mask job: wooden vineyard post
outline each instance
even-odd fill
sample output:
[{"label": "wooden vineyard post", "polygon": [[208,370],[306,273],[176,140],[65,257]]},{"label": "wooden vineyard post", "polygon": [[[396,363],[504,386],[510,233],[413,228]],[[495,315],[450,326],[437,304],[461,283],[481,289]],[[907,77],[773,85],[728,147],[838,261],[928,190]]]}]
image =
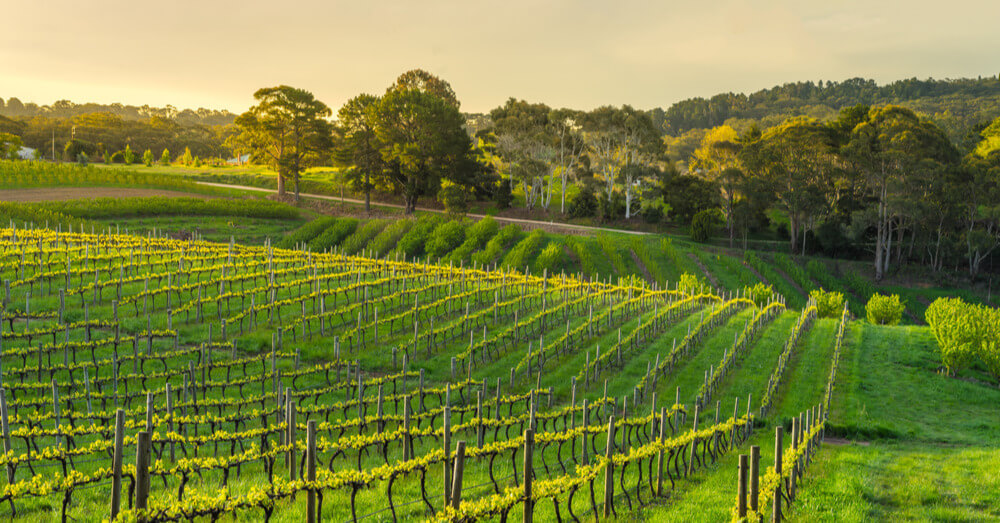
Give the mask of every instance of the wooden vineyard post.
[{"label": "wooden vineyard post", "polygon": [[445,455],[443,462],[443,488],[444,506],[450,505],[451,496],[450,495],[451,480],[450,476],[451,470],[450,450],[451,436],[451,419],[450,406],[445,406],[443,416],[443,446]]},{"label": "wooden vineyard post", "polygon": [[457,510],[461,504],[462,485],[464,470],[464,463],[466,444],[465,440],[459,440],[456,445],[456,451],[454,460],[453,481],[451,492],[451,506]]},{"label": "wooden vineyard post", "polygon": [[[783,427],[779,425],[775,429],[775,438],[774,469],[780,479],[782,472],[782,463]],[[781,490],[782,487],[780,481],[775,487],[773,495],[772,514],[772,523],[778,523],[782,520],[781,503],[781,499],[782,495]]]},{"label": "wooden vineyard post", "polygon": [[533,517],[532,482],[532,471],[534,438],[534,433],[530,428],[525,430],[524,435],[524,463],[523,467],[524,473],[524,480],[523,482],[524,494],[523,519],[524,523],[532,523]]},{"label": "wooden vineyard post", "polygon": [[[120,511],[123,452],[124,424],[124,414],[123,410],[119,408],[116,412],[115,419],[115,429],[113,446],[112,477],[111,512],[110,519],[114,520]],[[10,480],[10,468],[8,468],[8,477]],[[4,424],[6,427],[6,416],[4,416]]]},{"label": "wooden vineyard post", "polygon": [[759,511],[759,475],[760,447],[755,445],[750,447],[750,456],[749,471],[750,475],[749,484],[749,503],[750,509],[756,513]]},{"label": "wooden vineyard post", "polygon": [[147,431],[142,431],[137,434],[136,467],[135,494],[135,508],[141,511],[147,508],[148,502],[150,483],[149,468],[150,462],[151,440],[151,434]]},{"label": "wooden vineyard post", "polygon": [[747,512],[747,500],[748,460],[748,456],[744,454],[739,455],[738,474],[738,492],[737,509],[739,518],[746,518]]},{"label": "wooden vineyard post", "polygon": [[[662,496],[665,453],[663,449],[661,448],[658,453],[657,468],[657,477],[656,496]],[[661,406],[659,432],[659,440],[662,445],[666,440],[666,424],[667,426],[666,416],[667,408]]]},{"label": "wooden vineyard post", "polygon": [[482,397],[482,391],[476,391],[477,401],[477,447],[481,449],[484,444],[483,406]]},{"label": "wooden vineyard post", "polygon": [[411,440],[410,429],[411,425],[410,410],[411,400],[410,396],[405,396],[404,399],[403,427],[404,433],[403,443],[404,447],[403,452],[405,462],[411,459]]},{"label": "wooden vineyard post", "polygon": [[286,416],[287,430],[286,443],[288,446],[288,455],[287,453],[289,476],[289,480],[295,480],[297,475],[296,473],[297,465],[295,444],[296,442],[296,407],[290,389],[286,389],[286,396],[287,400],[286,404],[287,410]]},{"label": "wooden vineyard post", "polygon": [[[306,479],[313,484],[316,480],[317,449],[316,444],[316,420],[309,420],[307,426],[307,464]],[[317,520],[317,490],[311,486],[308,490],[307,505],[307,523],[315,523]]]},{"label": "wooden vineyard post", "polygon": [[606,519],[610,517],[613,509],[614,489],[613,478],[614,468],[612,458],[613,458],[615,429],[614,424],[615,418],[615,414],[610,414],[608,418],[608,426],[605,456],[607,460],[605,475],[604,507],[603,514]]},{"label": "wooden vineyard post", "polygon": [[[11,453],[11,445],[9,421],[5,389],[0,388],[0,422],[2,422],[2,431],[4,450],[5,454]],[[8,484],[14,483],[14,466],[9,461],[6,466]]]},{"label": "wooden vineyard post", "polygon": [[[168,424],[168,431],[173,434],[174,430],[173,402],[171,385],[168,381],[165,386],[166,405]],[[172,438],[169,447],[169,454],[171,462],[175,462],[175,444]]]},{"label": "wooden vineyard post", "polygon": [[[691,475],[694,471],[694,462],[698,440],[697,435],[692,438],[687,474],[685,475]],[[693,425],[692,432],[696,433],[697,431],[700,406],[696,403],[695,405],[693,419]]]},{"label": "wooden vineyard post", "polygon": [[[581,433],[582,443],[582,457],[581,461],[584,466],[589,465],[589,456],[587,436],[586,432]],[[583,421],[583,427],[589,426],[589,416],[588,401],[585,397],[582,401]]]}]

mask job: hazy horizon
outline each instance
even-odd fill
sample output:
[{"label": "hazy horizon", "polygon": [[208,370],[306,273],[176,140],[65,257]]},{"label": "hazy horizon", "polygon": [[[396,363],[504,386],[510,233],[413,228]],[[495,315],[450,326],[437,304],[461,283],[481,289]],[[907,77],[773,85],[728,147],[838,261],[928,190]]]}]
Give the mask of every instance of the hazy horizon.
[{"label": "hazy horizon", "polygon": [[383,3],[287,2],[280,11],[263,2],[204,3],[181,0],[164,9],[105,0],[82,4],[59,0],[38,5],[26,2],[5,7],[5,31],[0,34],[0,97],[47,105],[57,100],[218,109],[240,113],[251,104],[254,90],[284,83],[309,90],[333,109],[360,92],[381,93],[402,71],[421,67],[451,82],[466,112],[487,112],[512,97],[579,109],[626,104],[645,109],[664,107],[687,98],[727,92],[749,92],[790,82],[871,78],[882,84],[905,78],[947,78],[995,76],[1000,68],[992,52],[1000,41],[992,27],[1000,15],[1000,2],[957,0],[944,12],[929,2],[844,2],[836,6],[774,1],[754,3],[733,0],[711,5],[670,5],[632,0],[615,4],[614,10],[591,2],[556,1],[539,5],[521,0],[487,8],[468,2]]}]

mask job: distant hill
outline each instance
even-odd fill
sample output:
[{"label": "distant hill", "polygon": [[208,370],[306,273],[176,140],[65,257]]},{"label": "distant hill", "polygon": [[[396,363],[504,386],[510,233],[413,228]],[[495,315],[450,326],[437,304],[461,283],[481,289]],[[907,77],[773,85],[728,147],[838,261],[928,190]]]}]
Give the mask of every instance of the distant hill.
[{"label": "distant hill", "polygon": [[665,109],[658,108],[651,111],[652,117],[666,135],[677,136],[693,129],[711,128],[733,120],[751,120],[759,122],[763,128],[772,126],[791,116],[805,115],[823,119],[832,118],[843,107],[860,103],[870,105],[899,104],[910,108],[929,117],[945,130],[954,141],[959,142],[976,126],[1000,116],[1000,80],[995,76],[973,79],[920,80],[913,78],[880,85],[871,79],[853,78],[843,81],[805,81],[785,84],[749,94],[737,93],[721,93],[708,98],[697,97],[678,102]]},{"label": "distant hill", "polygon": [[170,105],[165,107],[135,106],[117,103],[109,104],[87,103],[78,104],[67,100],[61,100],[49,105],[40,105],[30,102],[23,102],[16,97],[5,99],[0,96],[0,116],[11,117],[33,117],[66,118],[93,113],[109,113],[126,120],[147,120],[152,117],[170,119],[180,125],[203,125],[208,126],[232,124],[237,115],[226,110],[217,110],[201,108],[196,110],[188,109],[178,109]]}]

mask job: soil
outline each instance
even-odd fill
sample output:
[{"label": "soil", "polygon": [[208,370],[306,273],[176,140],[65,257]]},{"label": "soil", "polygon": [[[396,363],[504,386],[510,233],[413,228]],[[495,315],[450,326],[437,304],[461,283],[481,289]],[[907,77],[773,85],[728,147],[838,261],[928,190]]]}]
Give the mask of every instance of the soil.
[{"label": "soil", "polygon": [[178,197],[187,197],[203,199],[212,198],[206,195],[167,190],[132,188],[108,187],[60,187],[58,188],[17,189],[0,190],[0,201],[28,202],[51,201],[60,201],[82,199],[105,198],[146,197],[155,196]]},{"label": "soil", "polygon": [[629,248],[629,253],[637,267],[639,268],[642,275],[645,280],[650,283],[656,283],[655,280],[648,269],[633,249]]},{"label": "soil", "polygon": [[711,273],[698,257],[693,253],[688,253],[688,255],[696,264],[709,280],[710,284],[713,289],[719,289],[720,287],[719,283],[715,276]]}]

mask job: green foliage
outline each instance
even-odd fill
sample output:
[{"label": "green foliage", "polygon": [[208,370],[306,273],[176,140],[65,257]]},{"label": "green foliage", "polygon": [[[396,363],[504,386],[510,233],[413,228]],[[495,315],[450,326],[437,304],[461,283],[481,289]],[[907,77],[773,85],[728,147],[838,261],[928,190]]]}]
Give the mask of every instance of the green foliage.
[{"label": "green foliage", "polygon": [[462,221],[456,220],[451,220],[434,229],[426,244],[426,253],[433,258],[440,258],[449,253],[457,247],[464,241],[466,225]]},{"label": "green foliage", "polygon": [[925,318],[934,335],[939,347],[941,360],[948,372],[952,374],[968,366],[979,351],[984,331],[980,312],[975,305],[965,303],[959,298],[938,298],[928,308],[925,314]]},{"label": "green foliage", "polygon": [[359,227],[351,235],[344,239],[341,248],[343,253],[349,255],[353,255],[361,253],[367,247],[369,243],[387,224],[387,220],[376,219],[370,220]]},{"label": "green foliage", "polygon": [[862,300],[866,300],[878,292],[875,287],[868,279],[854,271],[847,271],[844,276],[847,283]]},{"label": "green foliage", "polygon": [[445,180],[442,183],[437,195],[438,200],[449,214],[456,216],[464,215],[468,211],[470,203],[473,197],[467,187]]},{"label": "green foliage", "polygon": [[718,211],[715,209],[704,209],[693,216],[691,223],[691,238],[695,241],[703,243],[708,241],[714,234],[717,228],[721,223],[718,216]]},{"label": "green foliage", "polygon": [[579,260],[582,271],[587,275],[591,277],[596,277],[598,272],[597,265],[594,254],[588,247],[586,243],[579,238],[567,238],[567,244],[573,251]]},{"label": "green foliage", "polygon": [[214,199],[151,197],[132,197],[130,198],[103,198],[76,200],[41,202],[36,205],[58,213],[85,219],[94,219],[114,217],[142,217],[172,215],[203,216],[232,216],[254,218],[287,219],[295,219],[299,217],[299,210],[289,205],[274,201],[259,199]]},{"label": "green foliage", "polygon": [[871,296],[866,305],[866,317],[870,323],[878,325],[897,325],[901,321],[902,315],[905,309],[905,305],[900,300],[899,296],[895,294],[887,296],[876,293]]},{"label": "green foliage", "polygon": [[18,152],[22,146],[22,141],[21,137],[10,133],[0,132],[0,160],[5,160],[7,159],[14,160],[18,159]]},{"label": "green foliage", "polygon": [[405,219],[403,220],[394,220],[387,226],[368,244],[368,248],[372,250],[379,257],[386,256],[397,244],[400,239],[414,224],[414,220]]},{"label": "green foliage", "polygon": [[[805,291],[809,292],[814,286],[806,270],[792,259],[788,254],[782,253],[774,253],[772,257],[776,265],[788,276]],[[839,316],[840,311],[836,312]]]},{"label": "green foliage", "polygon": [[130,165],[134,163],[135,159],[135,155],[131,148],[129,144],[126,144],[125,148],[123,152],[123,160],[126,165]]},{"label": "green foliage", "polygon": [[545,238],[544,232],[537,228],[513,247],[504,259],[502,265],[515,270],[525,270],[530,258],[537,250]]},{"label": "green foliage", "polygon": [[407,258],[412,258],[423,254],[428,238],[435,228],[445,220],[441,215],[425,215],[419,219],[399,241],[396,248]]},{"label": "green foliage", "polygon": [[535,273],[540,274],[547,270],[550,275],[556,273],[563,267],[564,259],[564,247],[561,241],[550,241],[542,250],[535,262]]},{"label": "green foliage", "polygon": [[143,154],[143,162],[146,167],[152,167],[154,160],[154,155],[150,149],[146,149]]},{"label": "green foliage", "polygon": [[657,204],[648,204],[642,206],[641,212],[641,216],[646,223],[655,224],[662,222],[665,216],[662,206]]},{"label": "green foliage", "polygon": [[601,248],[603,254],[611,263],[619,277],[627,276],[631,273],[625,263],[625,261],[620,252],[619,247],[610,235],[606,234],[597,234],[596,239]]},{"label": "green foliage", "polygon": [[495,219],[491,216],[487,216],[467,228],[465,240],[460,246],[453,251],[449,257],[450,261],[456,264],[468,259],[473,252],[485,246],[490,239],[497,234],[499,227]]},{"label": "green foliage", "polygon": [[354,218],[339,218],[335,223],[309,242],[310,249],[314,251],[322,251],[331,247],[337,246],[357,228],[359,221]]},{"label": "green foliage", "polygon": [[276,244],[277,247],[289,249],[293,248],[297,245],[308,242],[317,236],[336,222],[337,218],[329,216],[322,216],[305,224],[289,234]]},{"label": "green foliage", "polygon": [[810,292],[810,297],[813,298],[817,308],[817,314],[821,317],[838,318],[843,311],[844,305],[844,296],[842,293],[833,291],[826,291],[821,287]]},{"label": "green foliage", "polygon": [[110,155],[110,163],[124,163],[125,159],[124,151],[117,151]]},{"label": "green foliage", "polygon": [[594,194],[593,190],[588,187],[582,187],[579,192],[574,195],[570,200],[568,208],[569,215],[574,218],[584,218],[593,217],[597,214],[598,208],[598,204],[597,199]]},{"label": "green foliage", "polygon": [[677,288],[682,292],[693,295],[699,293],[704,289],[710,288],[704,279],[690,273],[686,272],[679,277]]},{"label": "green foliage", "polygon": [[756,284],[744,288],[744,295],[752,301],[758,307],[763,307],[774,298],[775,294],[772,286],[761,282],[757,282]]},{"label": "green foliage", "polygon": [[165,166],[170,166],[171,158],[169,150],[165,148],[162,152],[160,158],[160,165]]},{"label": "green foliage", "polygon": [[216,193],[220,191],[208,189],[182,177],[127,169],[109,169],[90,166],[83,168],[73,165],[59,163],[28,161],[14,161],[0,160],[0,173],[4,188],[41,187],[114,186],[159,188],[191,192]]},{"label": "green foliage", "polygon": [[76,159],[77,164],[82,167],[86,167],[89,162],[89,156],[84,152],[82,151],[77,154]]},{"label": "green foliage", "polygon": [[484,248],[472,255],[472,260],[480,266],[485,266],[497,260],[505,248],[509,246],[520,233],[520,228],[513,224],[504,227],[492,238],[488,242]]}]

